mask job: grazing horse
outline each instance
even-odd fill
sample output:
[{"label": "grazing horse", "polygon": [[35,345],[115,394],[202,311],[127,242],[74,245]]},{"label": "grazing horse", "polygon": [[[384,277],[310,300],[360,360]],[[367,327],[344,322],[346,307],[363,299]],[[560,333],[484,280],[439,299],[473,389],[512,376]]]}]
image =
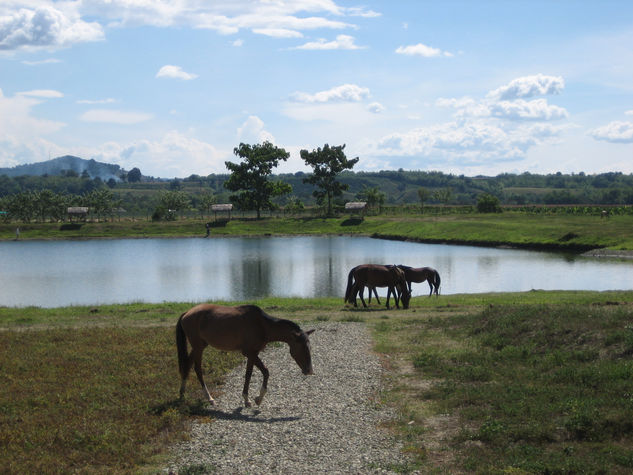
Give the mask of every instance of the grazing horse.
[{"label": "grazing horse", "polygon": [[354,267],[348,274],[348,282],[344,301],[352,303],[357,306],[356,296],[360,293],[360,297],[364,307],[367,307],[363,297],[363,291],[364,287],[368,287],[371,296],[372,288],[379,287],[388,287],[386,307],[389,308],[389,300],[392,293],[396,302],[396,307],[399,308],[399,299],[402,298],[403,307],[408,309],[410,294],[407,288],[404,272],[396,266],[387,266],[371,264],[365,264]]},{"label": "grazing horse", "polygon": [[409,291],[411,292],[411,282],[421,283],[427,281],[430,288],[429,298],[435,291],[436,296],[439,296],[438,293],[441,281],[439,273],[434,269],[430,267],[413,268],[408,266],[401,265],[397,266],[404,271]]},{"label": "grazing horse", "polygon": [[[308,336],[315,330],[304,332],[295,322],[270,316],[257,306],[247,305],[233,307],[208,304],[202,304],[194,307],[181,315],[176,326],[176,337],[179,368],[181,377],[180,398],[184,396],[186,380],[193,363],[196,374],[205,395],[211,404],[215,403],[209,392],[203,379],[201,361],[203,351],[208,345],[224,351],[240,351],[247,359],[247,363],[243,393],[245,406],[250,407],[248,392],[253,366],[257,366],[263,376],[263,380],[259,396],[255,398],[255,404],[260,405],[267,390],[269,372],[258,355],[269,342],[280,341],[287,343],[290,348],[290,353],[305,376],[313,373],[309,340]],[[187,354],[187,340],[193,349]]]}]

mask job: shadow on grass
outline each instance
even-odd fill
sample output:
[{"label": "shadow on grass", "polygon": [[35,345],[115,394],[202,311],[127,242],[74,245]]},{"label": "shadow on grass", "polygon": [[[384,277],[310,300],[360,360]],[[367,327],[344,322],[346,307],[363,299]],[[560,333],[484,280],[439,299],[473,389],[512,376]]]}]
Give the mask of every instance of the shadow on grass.
[{"label": "shadow on grass", "polygon": [[363,217],[351,217],[341,222],[341,226],[356,226],[362,224],[362,223],[364,219]]}]

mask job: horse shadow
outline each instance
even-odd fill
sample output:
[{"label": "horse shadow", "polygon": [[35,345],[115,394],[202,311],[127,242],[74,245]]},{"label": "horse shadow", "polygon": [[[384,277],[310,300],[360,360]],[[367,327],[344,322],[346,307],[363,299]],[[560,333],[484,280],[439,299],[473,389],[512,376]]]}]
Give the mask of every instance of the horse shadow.
[{"label": "horse shadow", "polygon": [[256,409],[247,409],[243,407],[239,407],[231,411],[225,411],[211,407],[208,407],[207,403],[201,400],[193,401],[184,401],[180,399],[176,399],[151,407],[149,411],[150,414],[159,416],[171,409],[175,410],[185,415],[203,417],[208,417],[219,420],[250,422],[253,423],[279,423],[296,421],[302,418],[298,416],[274,417],[261,417],[262,410]]}]

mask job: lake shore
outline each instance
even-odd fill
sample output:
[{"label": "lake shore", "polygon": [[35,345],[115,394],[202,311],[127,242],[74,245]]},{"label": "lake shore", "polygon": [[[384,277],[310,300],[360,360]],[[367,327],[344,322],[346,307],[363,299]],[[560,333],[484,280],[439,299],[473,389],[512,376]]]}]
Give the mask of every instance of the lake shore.
[{"label": "lake shore", "polygon": [[[618,253],[616,257],[628,257],[628,251],[633,251],[633,216],[615,216],[607,220],[585,215],[537,215],[507,212],[499,214],[446,215],[437,216],[421,215],[369,216],[353,219],[346,216],[329,218],[266,217],[259,220],[238,218],[225,222],[214,222],[209,237],[331,235],[367,236],[377,238],[419,242],[564,251],[599,256],[605,250]],[[166,238],[205,238],[207,219],[182,219],[177,221],[157,222],[138,220],[76,223],[72,226],[58,223],[29,223],[25,224],[7,223],[0,224],[0,241],[16,241],[16,227],[20,229],[18,240],[76,240],[99,239]]]}]

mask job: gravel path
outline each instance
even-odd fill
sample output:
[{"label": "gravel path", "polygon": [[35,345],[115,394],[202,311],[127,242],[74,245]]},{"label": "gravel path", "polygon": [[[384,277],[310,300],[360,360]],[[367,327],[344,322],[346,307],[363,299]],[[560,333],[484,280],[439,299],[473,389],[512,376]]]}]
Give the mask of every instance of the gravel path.
[{"label": "gravel path", "polygon": [[[375,403],[380,388],[382,368],[376,355],[372,353],[369,332],[362,323],[320,323],[315,325],[305,325],[304,329],[317,328],[311,339],[314,375],[305,377],[290,356],[287,345],[270,345],[260,356],[270,371],[268,392],[260,408],[244,408],[241,396],[244,372],[244,365],[232,372],[210,415],[215,420],[210,423],[194,423],[190,440],[177,445],[166,471],[176,473],[184,468],[203,468],[210,473],[252,474],[275,473],[393,473],[389,470],[406,465],[406,460],[395,441],[379,424],[393,417],[392,413]],[[250,391],[251,401],[259,392],[262,377],[255,368]],[[201,392],[192,371],[188,384],[188,398]]]}]

